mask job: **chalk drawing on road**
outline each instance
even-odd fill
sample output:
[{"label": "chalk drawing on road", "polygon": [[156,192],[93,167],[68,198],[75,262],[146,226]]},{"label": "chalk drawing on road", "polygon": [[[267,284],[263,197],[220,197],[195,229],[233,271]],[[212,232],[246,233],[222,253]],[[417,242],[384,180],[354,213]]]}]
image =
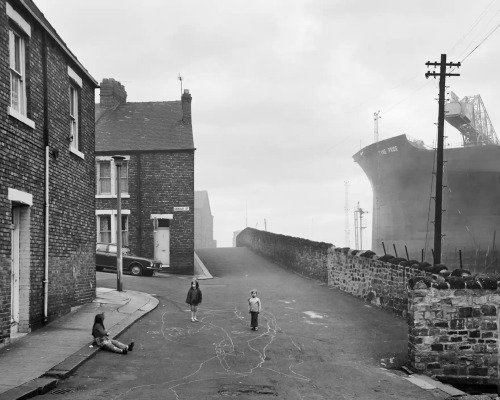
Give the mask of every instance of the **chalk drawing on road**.
[{"label": "chalk drawing on road", "polygon": [[321,319],[325,318],[325,316],[324,314],[320,314],[313,311],[304,311],[306,312],[302,312],[311,318],[316,319]]},{"label": "chalk drawing on road", "polygon": [[[178,322],[178,318],[174,319],[171,312],[164,313],[161,319],[162,325],[160,333],[166,341],[179,343],[185,346],[194,346],[206,349],[207,343],[211,343],[213,352],[205,352],[207,357],[194,367],[189,374],[163,382],[146,385],[135,386],[118,395],[114,399],[137,399],[137,390],[140,390],[141,398],[147,398],[149,390],[161,386],[170,391],[176,400],[183,398],[179,391],[197,382],[225,379],[244,378],[263,370],[271,372],[296,381],[311,382],[311,379],[295,371],[302,363],[303,350],[287,333],[282,331],[274,315],[266,310],[260,314],[260,324],[258,333],[249,330],[241,331],[242,324],[248,328],[249,319],[236,309],[226,310],[202,310],[199,314],[200,322],[196,324],[188,322],[183,326],[171,326],[172,321]],[[280,352],[275,350],[272,345],[280,341],[280,349],[287,348],[287,357],[280,356]]]}]

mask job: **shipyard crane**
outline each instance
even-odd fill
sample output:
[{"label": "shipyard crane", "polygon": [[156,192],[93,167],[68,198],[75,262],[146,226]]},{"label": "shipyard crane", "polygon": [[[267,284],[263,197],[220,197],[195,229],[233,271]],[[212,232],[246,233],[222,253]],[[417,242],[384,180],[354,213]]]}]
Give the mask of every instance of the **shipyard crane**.
[{"label": "shipyard crane", "polygon": [[450,92],[450,102],[445,105],[445,120],[462,133],[464,146],[472,146],[492,144],[498,145],[499,142],[492,124],[480,95],[466,96],[460,100],[454,92]]}]

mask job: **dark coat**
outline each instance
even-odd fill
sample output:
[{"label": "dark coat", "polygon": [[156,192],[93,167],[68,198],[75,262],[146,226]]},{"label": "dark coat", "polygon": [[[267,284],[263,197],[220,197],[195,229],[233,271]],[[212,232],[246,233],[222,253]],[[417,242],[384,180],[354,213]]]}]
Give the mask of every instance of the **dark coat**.
[{"label": "dark coat", "polygon": [[192,305],[196,305],[201,304],[202,300],[202,294],[201,290],[197,287],[195,288],[190,288],[187,294],[186,301],[187,304]]},{"label": "dark coat", "polygon": [[101,338],[107,336],[107,332],[104,326],[103,321],[102,314],[98,314],[95,318],[94,324],[92,330],[92,335],[96,338]]}]

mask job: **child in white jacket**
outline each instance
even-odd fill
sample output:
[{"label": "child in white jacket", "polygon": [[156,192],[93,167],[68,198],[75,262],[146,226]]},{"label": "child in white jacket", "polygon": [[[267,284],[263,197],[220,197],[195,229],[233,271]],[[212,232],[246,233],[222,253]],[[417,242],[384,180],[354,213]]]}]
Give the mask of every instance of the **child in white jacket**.
[{"label": "child in white jacket", "polygon": [[248,299],[249,307],[249,312],[251,315],[251,330],[257,331],[258,329],[258,316],[260,312],[262,307],[260,299],[257,296],[257,291],[258,290],[254,289],[250,291],[251,295],[252,296]]}]

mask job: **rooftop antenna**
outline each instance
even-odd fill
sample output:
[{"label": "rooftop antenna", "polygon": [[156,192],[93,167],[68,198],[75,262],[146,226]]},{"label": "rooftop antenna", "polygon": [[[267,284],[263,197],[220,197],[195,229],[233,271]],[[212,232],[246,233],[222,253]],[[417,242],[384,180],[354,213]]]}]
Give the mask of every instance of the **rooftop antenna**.
[{"label": "rooftop antenna", "polygon": [[180,74],[179,72],[177,80],[178,79],[180,81],[181,91],[181,97],[183,93],[183,88],[182,84],[183,78]]}]

